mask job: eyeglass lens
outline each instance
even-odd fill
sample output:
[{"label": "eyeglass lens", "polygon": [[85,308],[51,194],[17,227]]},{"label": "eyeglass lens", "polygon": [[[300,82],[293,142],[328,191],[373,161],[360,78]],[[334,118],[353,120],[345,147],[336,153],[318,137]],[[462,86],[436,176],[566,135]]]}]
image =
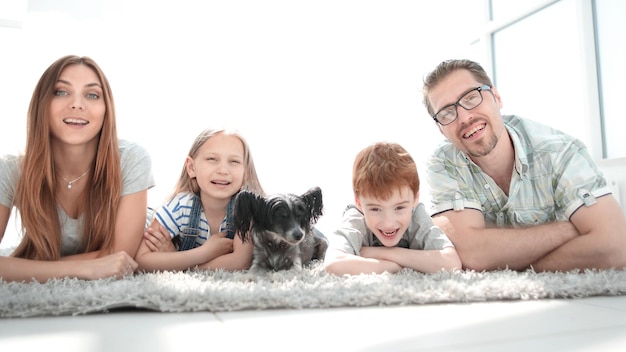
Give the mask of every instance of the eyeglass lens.
[{"label": "eyeglass lens", "polygon": [[448,105],[438,112],[435,116],[435,120],[442,125],[446,125],[452,123],[458,117],[458,113],[457,106],[461,106],[466,110],[470,110],[476,107],[481,104],[483,99],[481,91],[490,89],[490,86],[480,86],[482,87],[477,87],[471,90],[459,99],[456,103]]}]

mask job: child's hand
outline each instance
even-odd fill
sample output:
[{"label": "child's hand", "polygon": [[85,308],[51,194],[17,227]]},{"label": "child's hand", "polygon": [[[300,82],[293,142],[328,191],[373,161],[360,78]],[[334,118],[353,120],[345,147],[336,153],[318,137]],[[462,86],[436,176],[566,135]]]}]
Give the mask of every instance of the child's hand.
[{"label": "child's hand", "polygon": [[155,221],[147,230],[144,234],[144,239],[147,245],[152,252],[175,252],[176,249],[171,239],[169,232],[159,223]]},{"label": "child's hand", "polygon": [[373,259],[377,260],[383,270],[388,272],[393,273],[400,271],[403,267],[403,266],[396,262],[391,254],[392,248],[384,247],[369,247],[365,246],[360,249],[360,253],[362,257],[367,258]]},{"label": "child's hand", "polygon": [[233,240],[226,237],[226,232],[221,232],[219,233],[213,234],[206,240],[202,246],[206,248],[209,247],[214,257],[218,257],[233,252]]}]

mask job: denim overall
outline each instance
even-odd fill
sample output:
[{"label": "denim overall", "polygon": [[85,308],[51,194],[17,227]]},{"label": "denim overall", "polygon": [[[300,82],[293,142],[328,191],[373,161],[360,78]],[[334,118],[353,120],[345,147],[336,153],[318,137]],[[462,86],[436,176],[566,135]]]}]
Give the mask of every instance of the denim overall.
[{"label": "denim overall", "polygon": [[[179,238],[177,247],[179,251],[185,251],[196,247],[196,239],[200,233],[199,224],[202,212],[202,206],[199,195],[196,194],[193,199],[192,207],[191,209],[189,223],[187,227],[183,229],[182,233],[177,236]],[[226,232],[226,237],[234,240],[234,231],[233,212],[235,196],[233,196],[227,205],[226,216],[220,226],[220,232]]]}]

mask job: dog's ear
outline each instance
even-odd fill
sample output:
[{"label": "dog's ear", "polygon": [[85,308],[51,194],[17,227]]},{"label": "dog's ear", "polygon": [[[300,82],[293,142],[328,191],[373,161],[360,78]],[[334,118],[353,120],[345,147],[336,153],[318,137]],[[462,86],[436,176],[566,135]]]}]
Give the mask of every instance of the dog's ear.
[{"label": "dog's ear", "polygon": [[310,213],[310,218],[312,224],[316,223],[319,218],[323,215],[323,209],[322,192],[320,187],[314,187],[305,192],[301,197],[305,202]]},{"label": "dog's ear", "polygon": [[241,190],[237,195],[235,199],[234,212],[233,216],[235,225],[235,232],[238,233],[243,242],[246,242],[250,237],[249,233],[252,227],[260,204],[264,202],[261,196],[253,192],[245,190]]}]

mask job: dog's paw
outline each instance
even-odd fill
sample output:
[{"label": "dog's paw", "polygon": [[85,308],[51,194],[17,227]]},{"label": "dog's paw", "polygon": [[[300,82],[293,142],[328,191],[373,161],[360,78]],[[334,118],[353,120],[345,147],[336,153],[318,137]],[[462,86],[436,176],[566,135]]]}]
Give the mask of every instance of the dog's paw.
[{"label": "dog's paw", "polygon": [[241,281],[248,282],[256,282],[258,281],[260,276],[258,271],[256,270],[249,270],[246,272],[242,273],[241,277]]}]

